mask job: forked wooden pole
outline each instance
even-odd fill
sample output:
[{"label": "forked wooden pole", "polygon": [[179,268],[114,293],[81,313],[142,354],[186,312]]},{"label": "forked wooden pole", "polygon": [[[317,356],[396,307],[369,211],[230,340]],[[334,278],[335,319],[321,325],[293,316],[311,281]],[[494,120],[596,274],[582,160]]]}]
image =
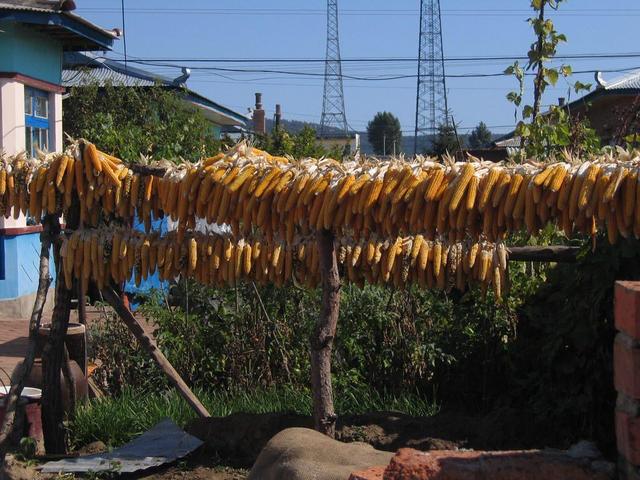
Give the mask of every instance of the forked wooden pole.
[{"label": "forked wooden pole", "polygon": [[144,330],[142,326],[123,302],[119,295],[111,287],[107,287],[102,290],[102,295],[104,299],[117,313],[142,346],[150,355],[155,362],[167,376],[171,384],[177,389],[180,394],[201,418],[211,417],[209,413],[157,346],[155,342]]},{"label": "forked wooden pole", "polygon": [[39,283],[29,326],[29,337],[27,349],[24,360],[19,368],[16,368],[12,374],[10,391],[5,400],[5,415],[0,430],[0,471],[2,471],[9,438],[13,430],[17,402],[24,387],[25,382],[31,372],[35,357],[37,337],[43,311],[46,301],[47,294],[52,281],[49,270],[50,250],[52,242],[52,234],[56,236],[57,230],[51,233],[51,226],[60,219],[54,215],[48,215],[43,220],[43,230],[40,235],[41,247],[39,266]]},{"label": "forked wooden pole", "polygon": [[321,311],[310,340],[311,348],[311,363],[313,406],[314,426],[316,430],[333,438],[335,434],[335,425],[337,417],[334,409],[331,376],[331,361],[333,341],[335,335],[339,313],[340,291],[340,284],[334,235],[330,230],[320,230],[317,235],[322,292],[322,302]]}]

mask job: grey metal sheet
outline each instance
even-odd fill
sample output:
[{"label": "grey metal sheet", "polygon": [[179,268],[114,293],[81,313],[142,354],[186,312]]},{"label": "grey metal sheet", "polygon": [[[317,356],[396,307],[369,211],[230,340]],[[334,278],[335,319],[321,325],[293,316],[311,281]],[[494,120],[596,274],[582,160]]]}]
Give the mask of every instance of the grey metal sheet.
[{"label": "grey metal sheet", "polygon": [[185,456],[199,447],[203,444],[201,440],[183,431],[171,419],[164,419],[152,428],[131,442],[110,452],[85,456],[46,463],[41,470],[45,473],[76,473],[97,472],[115,470],[121,473],[130,473],[170,463]]}]

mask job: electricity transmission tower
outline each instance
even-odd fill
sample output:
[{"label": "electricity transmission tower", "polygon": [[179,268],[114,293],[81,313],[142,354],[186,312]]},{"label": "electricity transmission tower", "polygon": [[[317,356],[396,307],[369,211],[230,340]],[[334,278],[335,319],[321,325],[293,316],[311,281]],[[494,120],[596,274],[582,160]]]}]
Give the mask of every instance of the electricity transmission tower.
[{"label": "electricity transmission tower", "polygon": [[449,124],[445,79],[442,40],[442,28],[440,12],[440,0],[421,0],[417,89],[416,104],[415,127],[414,154],[422,152],[425,146],[426,136],[431,137],[437,133],[439,124]]},{"label": "electricity transmission tower", "polygon": [[324,82],[323,107],[321,119],[320,136],[324,136],[328,134],[327,127],[333,127],[342,131],[346,134],[348,130],[345,111],[339,41],[338,20],[338,9],[337,0],[327,0],[327,37],[325,67]]}]

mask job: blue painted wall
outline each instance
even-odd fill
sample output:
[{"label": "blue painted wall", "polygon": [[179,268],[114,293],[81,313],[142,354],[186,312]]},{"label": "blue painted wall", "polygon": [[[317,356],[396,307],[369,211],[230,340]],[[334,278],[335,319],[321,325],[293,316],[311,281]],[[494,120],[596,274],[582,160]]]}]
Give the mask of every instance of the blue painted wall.
[{"label": "blue painted wall", "polygon": [[11,22],[0,22],[0,72],[15,72],[52,83],[61,84],[62,59],[63,53],[62,44],[48,36],[37,32],[27,27]]},{"label": "blue painted wall", "polygon": [[[153,289],[161,289],[166,290],[168,287],[168,282],[160,280],[158,271],[156,269],[156,272],[145,280],[142,280],[139,287],[135,285],[135,275],[125,283],[124,291],[133,295],[140,294],[147,294]],[[164,235],[167,231],[167,222],[166,218],[152,220],[152,230]],[[144,223],[136,216],[134,220],[134,229],[138,231],[144,232]],[[131,306],[136,307],[136,302]]]},{"label": "blue painted wall", "polygon": [[[37,292],[38,283],[40,245],[40,233],[35,233],[15,236],[0,236],[0,261],[2,265],[0,269],[0,299],[12,299]],[[50,273],[55,280],[55,271],[52,252],[51,254]]]}]

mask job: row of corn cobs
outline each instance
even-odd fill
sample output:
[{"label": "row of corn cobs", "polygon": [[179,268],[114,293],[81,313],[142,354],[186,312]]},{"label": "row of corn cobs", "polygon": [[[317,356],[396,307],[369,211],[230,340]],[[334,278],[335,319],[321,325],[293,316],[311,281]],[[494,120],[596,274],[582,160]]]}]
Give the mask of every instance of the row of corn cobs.
[{"label": "row of corn cobs", "polygon": [[[121,283],[134,277],[136,284],[158,271],[161,280],[173,279],[179,275],[209,285],[234,285],[243,279],[279,285],[292,282],[314,287],[320,282],[317,243],[313,237],[296,237],[293,242],[273,241],[257,237],[236,239],[231,236],[188,231],[182,240],[175,231],[162,236],[155,233],[148,234],[123,228],[107,229],[78,229],[63,240],[61,252],[65,282],[70,289],[74,278],[84,282],[86,288],[91,280],[100,288],[112,282]],[[504,244],[436,241],[427,240],[421,235],[386,239],[374,237],[357,239],[342,237],[337,246],[338,263],[344,279],[357,284],[392,284],[400,289],[413,282],[425,287],[447,290],[455,287],[463,291],[470,283],[480,283],[484,289],[491,287],[499,299],[507,285],[507,251]]]},{"label": "row of corn cobs", "polygon": [[129,223],[137,211],[149,229],[152,215],[170,214],[177,221],[181,232],[194,228],[197,218],[232,226],[233,233],[249,235],[256,227],[270,239],[281,238],[290,243],[296,235],[307,235],[320,228],[332,229],[339,235],[359,237],[374,233],[383,237],[423,234],[428,240],[443,236],[451,243],[470,237],[500,242],[508,233],[524,230],[533,235],[549,222],[554,222],[570,236],[577,232],[591,236],[604,227],[612,244],[620,237],[640,236],[640,185],[638,177],[640,159],[632,152],[621,151],[582,162],[568,157],[547,165],[528,163],[519,165],[476,161],[440,164],[430,159],[380,161],[366,160],[341,163],[330,159],[304,159],[296,161],[272,156],[242,143],[227,152],[194,164],[164,165],[166,173],[161,177],[134,173],[119,160],[99,151],[90,143],[80,142],[65,155],[51,155],[39,160],[16,157],[0,162],[0,198],[7,214],[13,206],[38,218],[42,212],[66,211],[71,203],[71,190],[75,189],[80,197],[82,225],[97,225],[100,217],[113,215]]},{"label": "row of corn cobs", "polygon": [[154,192],[154,177],[137,175],[119,159],[98,151],[94,145],[88,143],[76,143],[64,153],[43,154],[40,158],[26,158],[25,154],[0,158],[0,210],[7,218],[12,215],[17,219],[20,214],[29,215],[38,223],[44,214],[66,214],[71,206],[74,192],[78,194],[80,210],[80,221],[82,225],[98,225],[101,219],[113,215],[119,218],[131,220],[137,212],[149,230],[153,213],[158,217],[163,215],[159,208],[157,192]]}]

